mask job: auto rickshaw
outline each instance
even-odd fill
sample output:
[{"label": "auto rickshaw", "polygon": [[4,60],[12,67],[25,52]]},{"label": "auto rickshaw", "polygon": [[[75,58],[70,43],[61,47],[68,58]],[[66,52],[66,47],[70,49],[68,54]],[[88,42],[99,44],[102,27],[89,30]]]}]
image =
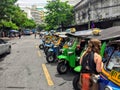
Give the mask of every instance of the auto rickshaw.
[{"label": "auto rickshaw", "polygon": [[45,43],[44,48],[45,55],[47,55],[48,49],[52,47],[52,45],[53,47],[56,42],[57,44],[58,39],[59,39],[57,35],[52,35],[50,39],[49,37],[49,41],[47,41],[51,43]]},{"label": "auto rickshaw", "polygon": [[57,58],[57,57],[60,53],[60,50],[63,46],[67,38],[67,36],[63,35],[59,35],[59,39],[58,39],[57,43],[54,43],[56,44],[52,46],[48,51],[46,57],[47,62],[50,63],[54,62]]},{"label": "auto rickshaw", "polygon": [[40,49],[44,49],[44,45],[46,44],[50,44],[50,41],[53,36],[49,35],[45,35],[43,36],[42,36],[41,40],[41,44],[39,46]]},{"label": "auto rickshaw", "polygon": [[[95,90],[120,90],[120,77],[119,79],[120,73],[120,62],[119,64],[120,60],[120,29],[117,28],[119,27],[111,27],[113,28],[109,28],[105,30],[101,31],[100,36],[91,36],[88,38],[96,38],[102,41],[103,44],[102,44],[100,53],[103,59],[104,65],[103,69],[102,70],[101,74],[94,78],[91,83],[91,87],[93,84],[94,83],[98,83],[98,88],[95,88]],[[75,90],[81,90],[81,85],[78,84],[80,83],[78,83],[80,79],[79,76],[80,78],[80,73],[82,66],[78,66],[73,69],[77,72],[78,72],[78,76],[77,74],[73,80],[73,86]],[[108,52],[107,49],[108,51],[109,49],[109,53],[108,53],[107,54],[107,58],[106,55],[106,51]],[[113,47],[108,49],[109,46],[111,46]],[[117,52],[114,51],[118,50],[117,51]]]},{"label": "auto rickshaw", "polygon": [[102,73],[99,78],[98,80],[99,86],[99,90],[120,90],[120,40],[116,40],[109,43],[111,44],[110,47],[112,45],[114,49],[113,50],[111,53],[111,55],[109,56],[104,64],[104,68],[102,69]]},{"label": "auto rickshaw", "polygon": [[78,64],[80,53],[78,53],[77,55],[76,50],[77,45],[80,45],[81,39],[82,37],[86,37],[92,34],[92,31],[90,30],[83,30],[85,31],[80,31],[73,33],[72,33],[65,34],[72,38],[74,39],[72,40],[74,40],[72,44],[66,51],[66,53],[62,53],[62,54],[58,56],[58,62],[59,62],[57,66],[57,70],[59,74],[63,74],[67,72],[69,70],[71,69],[69,68],[73,68],[77,66]]}]

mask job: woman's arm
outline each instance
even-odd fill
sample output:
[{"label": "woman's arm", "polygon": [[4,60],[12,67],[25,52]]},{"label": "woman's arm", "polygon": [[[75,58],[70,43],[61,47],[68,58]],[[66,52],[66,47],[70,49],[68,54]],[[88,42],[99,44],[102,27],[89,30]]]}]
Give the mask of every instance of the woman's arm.
[{"label": "woman's arm", "polygon": [[94,60],[96,64],[96,68],[97,72],[101,72],[103,67],[103,64],[101,56],[99,54],[95,53],[94,58]]}]

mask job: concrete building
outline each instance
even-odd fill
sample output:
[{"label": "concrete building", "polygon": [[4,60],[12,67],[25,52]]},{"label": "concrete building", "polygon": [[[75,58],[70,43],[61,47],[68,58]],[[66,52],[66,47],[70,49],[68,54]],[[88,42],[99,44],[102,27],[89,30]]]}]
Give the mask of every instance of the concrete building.
[{"label": "concrete building", "polygon": [[45,12],[44,8],[39,7],[35,8],[38,10],[40,15],[41,23],[44,23],[45,16]]},{"label": "concrete building", "polygon": [[61,0],[62,2],[67,1],[68,1],[68,4],[73,5],[73,6],[77,4],[80,0]]},{"label": "concrete building", "polygon": [[74,6],[75,16],[75,20],[77,25],[79,25],[76,27],[81,27],[85,29],[92,27],[93,23],[95,26],[95,27],[104,28],[112,27],[113,26],[120,25],[120,0],[82,0]]},{"label": "concrete building", "polygon": [[24,11],[29,19],[32,19],[38,24],[44,23],[44,11],[45,13],[44,7],[46,4],[46,2],[32,2],[34,3],[30,2],[25,2],[27,1],[23,2],[18,1],[16,4],[17,5]]},{"label": "concrete building", "polygon": [[22,9],[26,14],[29,19],[32,19],[31,10],[29,7],[21,7],[21,11]]},{"label": "concrete building", "polygon": [[31,9],[31,14],[33,18],[33,20],[37,23],[35,24],[40,24],[44,22],[44,10],[40,10],[40,8],[39,8],[35,5],[33,5]]}]

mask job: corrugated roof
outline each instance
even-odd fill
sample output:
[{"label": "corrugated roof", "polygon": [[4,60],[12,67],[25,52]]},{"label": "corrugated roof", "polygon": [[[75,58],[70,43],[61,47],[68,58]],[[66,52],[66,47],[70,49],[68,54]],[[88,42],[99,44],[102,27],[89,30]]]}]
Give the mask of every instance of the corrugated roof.
[{"label": "corrugated roof", "polygon": [[90,38],[96,38],[102,40],[110,39],[115,38],[120,38],[120,26],[115,26],[117,27],[113,27],[105,29],[102,30],[99,36],[92,36],[94,35],[87,37]]},{"label": "corrugated roof", "polygon": [[81,31],[77,31],[74,33],[68,33],[65,35],[69,35],[77,37],[84,37],[92,35],[92,30],[85,30]]}]

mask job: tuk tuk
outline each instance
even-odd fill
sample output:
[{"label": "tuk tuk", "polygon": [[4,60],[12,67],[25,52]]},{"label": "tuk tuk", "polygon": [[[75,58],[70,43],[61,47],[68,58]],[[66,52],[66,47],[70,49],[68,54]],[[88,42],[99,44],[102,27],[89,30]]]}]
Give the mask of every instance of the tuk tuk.
[{"label": "tuk tuk", "polygon": [[[98,83],[98,88],[95,88],[95,90],[120,90],[120,29],[119,29],[120,27],[114,27],[110,28],[107,29],[103,30],[102,30],[99,36],[91,36],[87,37],[87,39],[90,38],[88,39],[92,38],[96,38],[102,41],[102,44],[100,53],[103,59],[104,64],[101,74],[91,80],[91,88],[93,84],[94,83]],[[74,77],[73,82],[73,86],[75,90],[81,90],[81,85],[78,83],[80,79],[80,73],[82,66],[78,66],[73,69],[77,72],[79,73]],[[106,55],[107,52],[107,57]]]},{"label": "tuk tuk", "polygon": [[73,33],[67,33],[66,35],[71,38],[72,38],[73,42],[72,40],[71,46],[70,44],[68,48],[66,51],[66,53],[62,53],[62,54],[58,56],[58,61],[57,70],[59,74],[63,74],[67,72],[69,70],[70,70],[71,67],[72,69],[78,65],[78,64],[80,53],[76,53],[76,49],[77,45],[81,45],[80,44],[82,37],[86,37],[92,34],[92,31],[90,30],[83,30],[85,31],[80,31]]},{"label": "tuk tuk", "polygon": [[50,41],[52,37],[51,35],[46,35],[42,36],[40,45],[39,46],[40,49],[44,49],[44,45],[46,44],[50,44]]},{"label": "tuk tuk", "polygon": [[105,90],[103,89],[108,90],[120,90],[120,40],[116,40],[114,41],[109,42],[108,47],[110,45],[111,48],[113,48],[112,52],[107,53],[109,54],[110,53],[112,54],[107,56],[109,57],[106,57],[107,59],[105,63],[104,64],[104,68],[102,70],[102,76],[101,74],[98,80],[99,86],[99,90]]},{"label": "tuk tuk", "polygon": [[46,58],[47,62],[50,63],[55,62],[53,61],[57,60],[57,56],[61,53],[60,50],[63,46],[66,40],[67,36],[63,35],[59,35],[59,39],[58,40],[56,44],[55,42],[55,46],[54,44],[51,48],[50,47],[47,53]]},{"label": "tuk tuk", "polygon": [[[56,42],[57,44],[58,39],[59,39],[57,35],[53,35],[49,38],[48,42],[50,43],[45,43],[44,48],[45,55],[47,55],[49,48],[53,47]],[[46,40],[46,42],[47,42],[47,41]]]}]

